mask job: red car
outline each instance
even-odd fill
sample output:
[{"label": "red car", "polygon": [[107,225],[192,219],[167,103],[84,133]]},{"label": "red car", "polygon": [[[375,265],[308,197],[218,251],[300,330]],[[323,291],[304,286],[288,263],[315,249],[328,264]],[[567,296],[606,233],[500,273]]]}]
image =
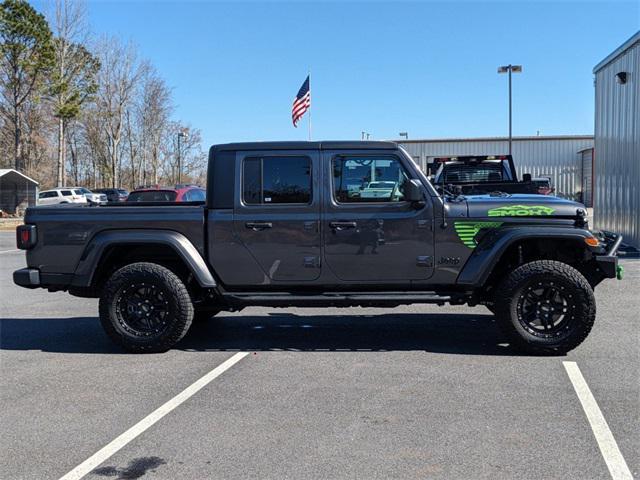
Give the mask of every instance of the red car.
[{"label": "red car", "polygon": [[164,187],[158,186],[140,187],[131,192],[126,200],[128,203],[137,202],[204,202],[206,198],[206,190],[201,187],[193,185],[177,185],[174,187]]}]

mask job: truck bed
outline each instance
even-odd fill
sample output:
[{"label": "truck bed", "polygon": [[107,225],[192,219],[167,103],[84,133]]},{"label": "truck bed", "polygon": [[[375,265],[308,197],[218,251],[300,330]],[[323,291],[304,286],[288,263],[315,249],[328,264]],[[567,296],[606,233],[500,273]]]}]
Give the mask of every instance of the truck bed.
[{"label": "truck bed", "polygon": [[181,233],[194,245],[201,255],[205,256],[204,233],[204,205],[179,203],[181,204],[167,204],[107,206],[42,206],[28,208],[25,220],[25,224],[37,224],[39,240],[35,248],[27,251],[27,262],[29,267],[37,268],[44,273],[73,273],[89,242],[98,233],[109,230],[138,230],[159,229],[175,231]]}]

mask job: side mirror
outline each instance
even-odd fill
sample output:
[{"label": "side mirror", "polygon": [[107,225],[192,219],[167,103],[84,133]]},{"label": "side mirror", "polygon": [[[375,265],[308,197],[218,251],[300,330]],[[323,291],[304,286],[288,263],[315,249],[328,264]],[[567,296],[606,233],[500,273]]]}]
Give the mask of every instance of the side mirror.
[{"label": "side mirror", "polygon": [[416,179],[408,179],[404,186],[404,200],[413,203],[424,202],[424,194],[422,186],[420,181]]}]

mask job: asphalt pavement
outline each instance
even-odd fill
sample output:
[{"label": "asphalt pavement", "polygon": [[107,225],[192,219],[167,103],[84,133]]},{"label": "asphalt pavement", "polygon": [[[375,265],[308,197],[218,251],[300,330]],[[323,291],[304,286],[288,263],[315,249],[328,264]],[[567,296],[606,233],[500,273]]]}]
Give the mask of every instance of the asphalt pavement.
[{"label": "asphalt pavement", "polygon": [[588,340],[565,357],[536,357],[517,354],[505,344],[486,308],[415,306],[390,309],[247,309],[195,325],[177,348],[165,354],[137,355],[123,353],[104,335],[97,318],[97,300],[13,286],[10,272],[25,265],[23,252],[15,251],[13,232],[0,234],[0,479],[60,479],[151,413],[240,351],[249,353],[95,466],[84,479],[318,478],[551,479],[612,479],[593,426],[566,371],[565,362],[576,362],[630,471],[637,477],[640,471],[640,332],[640,261],[625,260],[626,280],[605,282],[596,289],[599,316]]}]

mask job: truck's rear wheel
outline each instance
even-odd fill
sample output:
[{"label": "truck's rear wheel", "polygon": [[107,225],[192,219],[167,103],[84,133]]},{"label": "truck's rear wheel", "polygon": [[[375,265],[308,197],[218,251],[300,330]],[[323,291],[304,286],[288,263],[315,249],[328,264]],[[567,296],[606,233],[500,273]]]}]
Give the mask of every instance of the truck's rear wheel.
[{"label": "truck's rear wheel", "polygon": [[523,264],[510,273],[498,288],[494,304],[498,325],[507,336],[512,345],[529,353],[542,354],[563,354],[576,347],[586,339],[594,323],[596,312],[595,299],[592,288],[582,274],[571,266],[558,261],[542,260]]},{"label": "truck's rear wheel", "polygon": [[128,351],[137,353],[148,352],[162,352],[167,351],[183,338],[192,323],[193,315],[193,306],[188,291],[179,277],[169,269],[153,263],[140,262],[128,265],[116,271],[106,283],[99,301],[100,322],[111,339]]}]

